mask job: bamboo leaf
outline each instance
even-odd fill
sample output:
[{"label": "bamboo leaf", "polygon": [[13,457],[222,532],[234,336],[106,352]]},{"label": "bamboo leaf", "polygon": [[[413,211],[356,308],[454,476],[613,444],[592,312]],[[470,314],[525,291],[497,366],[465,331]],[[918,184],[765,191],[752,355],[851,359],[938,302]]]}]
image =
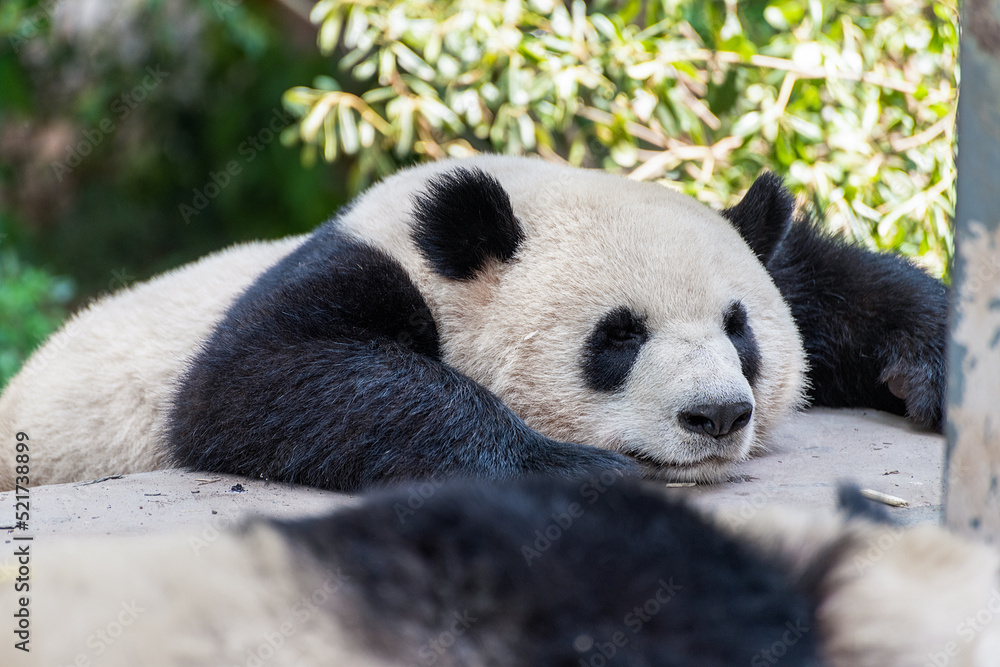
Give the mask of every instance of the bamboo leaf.
[{"label": "bamboo leaf", "polygon": [[351,155],[356,154],[360,146],[360,142],[357,129],[351,108],[346,104],[340,104],[338,107],[338,127],[343,148],[346,154]]}]

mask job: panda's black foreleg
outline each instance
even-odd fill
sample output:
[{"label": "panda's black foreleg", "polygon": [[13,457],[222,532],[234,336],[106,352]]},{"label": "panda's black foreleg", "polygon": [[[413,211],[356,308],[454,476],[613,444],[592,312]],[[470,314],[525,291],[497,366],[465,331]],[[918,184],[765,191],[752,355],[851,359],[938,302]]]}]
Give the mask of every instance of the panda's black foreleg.
[{"label": "panda's black foreleg", "polygon": [[268,272],[232,307],[192,364],[174,395],[169,421],[169,443],[178,465],[347,491],[393,482],[449,475],[501,479],[538,473],[577,477],[597,470],[634,471],[638,465],[626,457],[598,448],[554,441],[532,430],[492,392],[441,362],[436,327],[419,292],[398,262],[369,246],[322,232]]},{"label": "panda's black foreleg", "polygon": [[946,286],[899,256],[872,252],[831,236],[806,219],[794,222],[767,263],[767,269],[790,307],[800,331],[809,361],[810,397],[814,404],[837,407],[869,407],[907,416],[925,426],[940,430],[944,414],[948,295]]},{"label": "panda's black foreleg", "polygon": [[491,392],[455,371],[389,341],[344,340],[304,343],[286,349],[264,348],[217,356],[199,372],[192,373],[175,403],[170,436],[178,463],[200,469],[309,485],[348,492],[397,481],[449,476],[471,476],[492,479],[514,478],[534,473],[576,477],[601,469],[629,472],[634,465],[625,457],[597,448],[553,441],[532,430]]}]

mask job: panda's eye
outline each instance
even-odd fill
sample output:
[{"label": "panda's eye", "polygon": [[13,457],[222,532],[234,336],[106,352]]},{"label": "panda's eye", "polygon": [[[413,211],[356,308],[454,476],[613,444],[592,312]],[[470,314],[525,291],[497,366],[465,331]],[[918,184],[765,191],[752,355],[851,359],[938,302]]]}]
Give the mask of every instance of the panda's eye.
[{"label": "panda's eye", "polygon": [[604,333],[607,345],[617,347],[639,344],[640,345],[645,341],[646,333],[641,327],[614,327],[606,330]]},{"label": "panda's eye", "polygon": [[643,344],[648,340],[649,334],[645,318],[627,307],[622,306],[614,309],[605,314],[592,331],[585,344],[582,363],[582,367],[587,384],[593,389],[601,391],[615,391],[623,386]]},{"label": "panda's eye", "polygon": [[740,360],[742,373],[752,387],[759,376],[761,360],[760,352],[744,305],[740,302],[733,302],[724,314],[723,323],[724,331],[736,350]]},{"label": "panda's eye", "polygon": [[745,335],[747,327],[747,314],[745,308],[741,302],[733,302],[724,315],[724,328],[727,336],[731,338]]}]

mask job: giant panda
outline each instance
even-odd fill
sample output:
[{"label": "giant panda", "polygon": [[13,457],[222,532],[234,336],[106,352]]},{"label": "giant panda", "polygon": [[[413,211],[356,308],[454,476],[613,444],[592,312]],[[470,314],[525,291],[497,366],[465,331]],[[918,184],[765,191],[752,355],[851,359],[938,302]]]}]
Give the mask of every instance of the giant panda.
[{"label": "giant panda", "polygon": [[32,439],[31,484],[50,483],[178,465],[350,491],[404,479],[459,475],[498,479],[538,472],[572,476],[591,469],[635,471],[666,480],[713,481],[724,477],[732,464],[765,447],[772,427],[807,398],[821,405],[873,407],[907,415],[919,424],[941,427],[947,294],[943,285],[896,256],[877,254],[826,236],[806,219],[795,219],[793,201],[776,176],[763,174],[737,205],[718,213],[666,187],[527,158],[484,155],[408,168],[377,184],[306,238],[233,249],[101,301],[76,318],[34,355],[0,398],[0,489],[16,483],[13,451],[16,432]]},{"label": "giant panda", "polygon": [[[852,489],[842,491],[842,513],[836,516],[767,508],[752,517],[701,514],[656,488],[604,471],[590,479],[527,479],[504,483],[460,481],[433,487],[433,494],[403,487],[374,494],[355,507],[321,517],[285,522],[259,520],[206,542],[185,531],[147,536],[58,539],[38,543],[31,564],[27,654],[16,650],[17,630],[2,643],[3,665],[288,666],[540,665],[573,667],[635,665],[719,667],[768,665],[847,667],[994,667],[1000,660],[1000,555],[993,549],[963,541],[930,524],[906,529],[890,524]],[[7,610],[19,610],[13,570],[0,583],[0,601]]]}]

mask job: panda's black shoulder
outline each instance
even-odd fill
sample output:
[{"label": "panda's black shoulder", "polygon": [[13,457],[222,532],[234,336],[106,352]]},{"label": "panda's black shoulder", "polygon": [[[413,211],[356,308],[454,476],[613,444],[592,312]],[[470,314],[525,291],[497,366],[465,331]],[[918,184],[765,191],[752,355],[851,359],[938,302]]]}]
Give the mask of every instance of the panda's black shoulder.
[{"label": "panda's black shoulder", "polygon": [[217,327],[208,345],[227,347],[248,336],[257,341],[282,340],[293,341],[305,338],[333,337],[349,331],[351,335],[384,336],[396,339],[405,331],[412,348],[433,358],[440,358],[440,343],[435,323],[422,293],[399,260],[383,250],[346,232],[340,220],[352,210],[350,205],[338,215],[320,226],[295,250],[261,274],[233,304]]},{"label": "panda's black shoulder", "polygon": [[[284,537],[350,582],[371,646],[390,646],[398,658],[415,648],[402,639],[405,628],[422,627],[423,636],[433,637],[446,630],[452,609],[475,619],[462,640],[473,646],[504,645],[515,655],[514,664],[574,664],[614,652],[621,664],[698,665],[748,664],[792,627],[812,625],[812,603],[796,591],[781,567],[725,534],[696,511],[634,481],[607,473],[604,477],[574,481],[533,480],[497,485],[474,483],[425,484],[372,497],[361,506],[324,518],[277,525]],[[813,637],[800,632],[785,659],[788,664],[811,664],[815,649]]]}]

